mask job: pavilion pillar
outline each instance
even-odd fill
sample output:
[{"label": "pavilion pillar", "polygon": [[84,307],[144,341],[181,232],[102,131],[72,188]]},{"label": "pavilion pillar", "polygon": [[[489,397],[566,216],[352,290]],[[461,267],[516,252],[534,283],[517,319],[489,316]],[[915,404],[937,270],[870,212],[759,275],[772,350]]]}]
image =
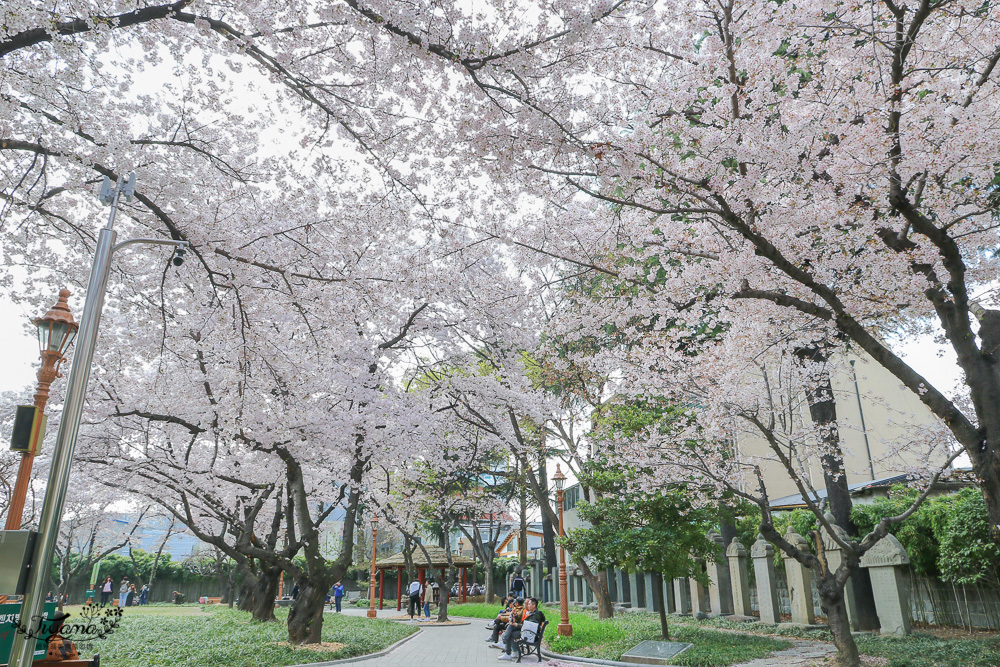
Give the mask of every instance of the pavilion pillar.
[{"label": "pavilion pillar", "polygon": [[421,608],[426,598],[426,583],[425,568],[418,568],[418,581],[420,582],[422,591],[421,596]]},{"label": "pavilion pillar", "polygon": [[467,599],[466,576],[467,568],[463,567],[461,571],[461,589],[460,602],[465,603]]},{"label": "pavilion pillar", "polygon": [[383,609],[384,583],[384,579],[385,569],[383,568],[379,570],[379,610]]},{"label": "pavilion pillar", "polygon": [[402,588],[401,584],[402,582],[403,567],[399,567],[397,570],[397,612],[401,611],[402,597],[401,598]]}]

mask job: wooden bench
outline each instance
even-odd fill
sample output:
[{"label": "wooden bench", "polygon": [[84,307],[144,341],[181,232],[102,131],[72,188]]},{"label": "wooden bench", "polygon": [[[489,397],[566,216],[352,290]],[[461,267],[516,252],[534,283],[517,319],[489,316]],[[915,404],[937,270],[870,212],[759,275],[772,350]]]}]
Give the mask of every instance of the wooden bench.
[{"label": "wooden bench", "polygon": [[539,664],[541,661],[540,649],[545,629],[549,622],[544,620],[539,626],[534,641],[530,642],[520,637],[516,639],[514,643],[517,650],[517,658],[516,662],[520,663],[523,656],[535,654]]},{"label": "wooden bench", "polygon": [[206,597],[206,604],[220,604],[221,602],[222,597]]}]

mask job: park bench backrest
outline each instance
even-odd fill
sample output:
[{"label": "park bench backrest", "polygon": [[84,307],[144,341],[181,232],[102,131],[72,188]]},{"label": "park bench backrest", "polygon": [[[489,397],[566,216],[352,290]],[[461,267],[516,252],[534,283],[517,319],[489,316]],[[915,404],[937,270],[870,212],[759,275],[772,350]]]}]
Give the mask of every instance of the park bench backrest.
[{"label": "park bench backrest", "polygon": [[538,633],[537,631],[535,639],[532,643],[537,646],[540,645],[546,628],[549,623],[547,620],[542,622],[539,626]]}]

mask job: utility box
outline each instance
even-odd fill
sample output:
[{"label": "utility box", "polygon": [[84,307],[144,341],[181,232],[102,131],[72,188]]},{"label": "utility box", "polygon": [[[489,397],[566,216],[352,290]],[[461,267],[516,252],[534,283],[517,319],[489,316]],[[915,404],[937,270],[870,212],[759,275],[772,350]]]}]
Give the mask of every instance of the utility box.
[{"label": "utility box", "polygon": [[0,532],[0,595],[23,595],[28,577],[28,573],[37,535],[36,531],[22,530],[6,530]]},{"label": "utility box", "polygon": [[39,454],[40,444],[44,439],[47,421],[47,416],[41,410],[34,406],[17,406],[14,425],[12,431],[10,450],[23,453]]}]

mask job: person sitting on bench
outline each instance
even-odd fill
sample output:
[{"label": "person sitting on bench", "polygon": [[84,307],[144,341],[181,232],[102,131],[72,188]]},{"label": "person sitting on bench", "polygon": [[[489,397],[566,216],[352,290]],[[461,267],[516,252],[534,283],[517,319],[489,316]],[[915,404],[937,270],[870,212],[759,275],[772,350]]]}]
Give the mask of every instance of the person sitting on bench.
[{"label": "person sitting on bench", "polygon": [[539,625],[545,621],[544,613],[538,609],[538,600],[535,598],[530,598],[526,601],[523,614],[518,617],[513,616],[505,632],[505,647],[503,653],[499,656],[499,660],[515,660],[511,653],[512,647],[514,643],[520,636],[521,632],[521,628],[525,622],[533,622]]}]

